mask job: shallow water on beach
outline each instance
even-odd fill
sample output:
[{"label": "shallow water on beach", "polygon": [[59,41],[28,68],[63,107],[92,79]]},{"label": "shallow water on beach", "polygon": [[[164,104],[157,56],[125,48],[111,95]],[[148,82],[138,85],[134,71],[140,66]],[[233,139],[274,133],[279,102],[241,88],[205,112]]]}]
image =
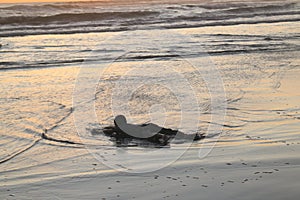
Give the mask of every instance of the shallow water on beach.
[{"label": "shallow water on beach", "polygon": [[155,0],[141,1],[118,1],[112,0],[110,1],[55,3],[41,3],[17,5],[5,4],[0,5],[0,36],[4,37],[11,36],[50,34],[102,32],[109,32],[135,30],[143,30],[198,27],[235,25],[242,24],[250,24],[299,21],[299,2],[294,0],[286,1],[249,1],[245,0],[235,1],[228,0],[216,1],[208,1],[186,0],[177,1],[167,0],[159,1]]},{"label": "shallow water on beach", "polygon": [[[89,128],[100,125],[112,125],[114,116],[125,110],[131,123],[141,123],[150,122],[189,133],[199,132],[206,134],[207,138],[195,143],[172,143],[164,151],[180,155],[186,151],[185,155],[169,163],[166,167],[177,167],[183,171],[193,166],[200,167],[220,173],[233,163],[238,165],[236,171],[258,167],[263,171],[278,169],[295,171],[299,168],[300,162],[298,154],[300,141],[299,134],[300,107],[299,78],[299,37],[298,22],[280,22],[221,26],[213,26],[164,30],[160,29],[117,32],[64,34],[9,37],[1,38],[0,100],[1,128],[0,153],[1,185],[6,189],[10,187],[22,187],[27,184],[61,180],[70,177],[92,177],[99,174],[107,176],[115,173],[115,169],[107,167],[105,163],[124,151],[136,155],[142,152],[155,153],[156,149],[137,147],[119,148],[111,141],[103,135],[94,136],[90,134]],[[123,160],[119,167],[123,171],[150,171],[156,168],[163,160],[159,155],[151,160],[146,158],[141,163],[139,159]],[[210,154],[201,159],[198,157],[200,149],[209,149]],[[205,79],[211,72],[212,67],[215,67],[215,78],[219,81]],[[218,83],[222,80],[222,88],[217,89],[207,83]],[[94,155],[98,160],[91,155],[92,151],[102,151],[100,158]],[[49,139],[41,137],[46,128]],[[213,98],[220,104],[213,107]],[[90,92],[91,96],[85,97],[83,92]],[[226,113],[223,117],[222,108],[226,108]],[[77,128],[81,122],[86,126]],[[216,130],[209,132],[209,126]],[[222,183],[221,177],[214,177]],[[291,176],[287,173],[283,180]],[[175,8],[183,10],[182,5]],[[86,131],[78,133],[78,129]],[[87,85],[80,85],[81,81]],[[125,94],[130,94],[128,99]],[[195,101],[199,106],[195,107]],[[228,173],[234,175],[233,171]]]},{"label": "shallow water on beach", "polygon": [[[209,59],[218,69],[222,79],[226,96],[225,102],[227,107],[225,121],[221,125],[223,130],[221,134],[226,140],[221,139],[217,145],[243,145],[248,143],[263,144],[290,143],[298,143],[298,130],[299,110],[297,90],[291,85],[285,86],[286,79],[285,75],[293,71],[297,72],[297,50],[291,46],[297,44],[290,37],[295,34],[290,27],[294,27],[295,23],[269,25],[273,35],[269,32],[260,32],[265,25],[258,25],[252,26],[252,32],[256,28],[258,32],[244,35],[237,33],[248,29],[248,26],[231,27],[227,29],[211,28],[185,29],[177,30],[180,34],[195,38],[194,44],[205,44],[200,47],[209,51],[210,58],[206,53],[203,59]],[[131,123],[142,123],[151,121],[174,129],[187,130],[194,124],[185,123],[180,125],[181,107],[177,95],[188,95],[184,87],[178,89],[178,76],[172,75],[171,67],[178,70],[182,74],[193,84],[193,88],[197,93],[197,99],[200,104],[198,130],[189,130],[205,132],[210,124],[212,115],[221,115],[217,110],[211,111],[211,95],[208,91],[208,87],[202,77],[194,77],[193,68],[189,62],[195,57],[189,56],[185,60],[168,56],[180,54],[178,49],[174,48],[173,54],[157,57],[158,50],[151,51],[151,47],[147,46],[145,51],[130,53],[109,65],[102,74],[97,85],[93,85],[95,92],[95,109],[98,122],[103,125],[112,125],[113,116],[123,108],[112,108],[112,95],[115,95],[116,104],[128,101],[128,107]],[[10,70],[2,71],[1,75],[2,95],[1,101],[2,113],[2,160],[6,159],[31,145],[39,139],[44,129],[48,129],[48,135],[58,139],[80,142],[73,123],[73,113],[76,108],[72,108],[72,97],[74,88],[83,70],[87,77],[99,72],[98,67],[103,65],[102,61],[94,63],[88,60],[77,66],[68,66],[61,68],[47,68]],[[272,49],[259,52],[260,46],[252,52],[246,53],[232,53],[216,54],[210,53],[213,46],[210,41],[222,45],[247,48],[255,46],[259,37],[263,41],[266,36],[274,38],[288,38],[265,42],[269,49],[268,42],[280,49]],[[58,36],[59,40],[65,40],[64,43],[79,41],[96,41],[99,37],[105,39],[109,33]],[[126,87],[139,86],[131,95],[131,99],[117,99],[123,96],[113,89],[121,80]],[[19,46],[27,45],[34,42],[38,39],[49,39],[48,36],[33,37],[29,36],[25,38],[8,38],[7,41],[18,41]],[[191,117],[197,110],[187,107],[186,113],[188,121],[195,122]],[[100,138],[100,145],[113,147],[113,143],[104,138]],[[86,57],[102,57],[104,53],[95,50]],[[43,140],[39,143],[64,146],[69,144],[51,142]],[[172,94],[169,89],[170,85],[176,85],[178,94]],[[144,86],[140,83],[148,79],[157,84]],[[285,35],[274,32],[278,26],[285,29]],[[197,49],[192,47],[186,51],[187,47],[183,44],[185,52],[190,52]],[[208,70],[204,67],[200,69],[200,76]],[[129,74],[132,69],[137,69],[136,74]],[[69,54],[70,57],[76,57],[76,54]],[[297,78],[291,77],[296,84]],[[85,48],[91,48],[88,42]],[[237,34],[229,34],[230,30]],[[209,35],[210,30],[215,34]],[[289,46],[289,51],[284,50]],[[197,143],[192,146],[197,148]]]}]

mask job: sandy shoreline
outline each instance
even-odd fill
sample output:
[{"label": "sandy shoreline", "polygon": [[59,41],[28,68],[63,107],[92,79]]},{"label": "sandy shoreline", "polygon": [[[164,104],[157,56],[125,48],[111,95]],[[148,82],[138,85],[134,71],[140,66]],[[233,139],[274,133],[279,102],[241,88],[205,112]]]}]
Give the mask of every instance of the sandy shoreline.
[{"label": "sandy shoreline", "polygon": [[[300,94],[298,89],[300,76],[298,52],[286,52],[270,52],[213,56],[212,58],[222,73],[229,103],[224,132],[209,155],[202,159],[198,158],[199,150],[203,147],[201,143],[193,144],[184,155],[173,163],[157,171],[139,174],[119,172],[106,166],[90,154],[84,146],[42,140],[25,152],[0,165],[0,199],[9,199],[145,199],[243,199],[248,200],[273,199],[295,199],[299,197],[300,152],[299,123],[299,111]],[[76,132],[73,116],[69,114],[72,107],[72,96],[76,77],[79,71],[79,65],[70,67],[0,71],[1,103],[0,110],[3,115],[1,125],[1,160],[28,146],[32,141],[39,140],[44,128],[54,127],[49,133],[51,137],[78,142],[82,141]],[[281,34],[280,25],[272,24],[264,33],[265,25],[253,25],[253,32],[249,33],[247,26],[229,26],[222,32],[221,27],[180,30],[186,34],[198,33],[232,34],[239,30],[241,34]],[[103,144],[103,151],[109,153],[119,152],[108,142]],[[135,164],[143,170],[144,164],[134,160],[128,160],[128,165]],[[290,24],[285,30],[293,34],[298,31],[292,28],[294,24]],[[173,151],[178,151],[183,147],[174,145]],[[134,152],[140,149],[126,149],[125,151]],[[148,161],[155,166],[158,160]],[[255,65],[262,67],[256,71]],[[209,140],[203,140],[210,145]]]},{"label": "sandy shoreline", "polygon": [[[161,170],[144,174],[131,174],[118,172],[107,167],[96,160],[83,148],[62,147],[49,143],[45,146],[42,142],[15,159],[1,165],[1,199],[72,199],[76,198],[85,199],[178,199],[186,198],[191,199],[252,199],[266,199],[269,195],[274,199],[296,199],[298,195],[300,166],[299,151],[299,140],[296,140],[297,135],[287,140],[281,138],[267,139],[260,138],[253,131],[260,130],[250,126],[241,132],[249,133],[251,137],[240,136],[247,140],[230,143],[225,142],[232,139],[229,135],[223,135],[218,144],[206,158],[199,160],[198,155],[199,146],[195,145],[185,153],[181,159]],[[289,98],[286,103],[297,103],[300,97],[295,93],[297,89],[290,86],[297,84],[300,70],[296,69],[286,72],[282,79],[280,88],[281,98]],[[5,76],[20,74],[31,74],[31,79],[35,73],[49,74],[44,71],[54,72],[53,68],[43,70],[33,70],[10,72],[6,72]],[[69,74],[76,75],[76,68],[63,68],[54,71],[64,71],[64,75]],[[294,119],[293,123],[286,125],[291,131],[299,129],[298,120]],[[273,132],[288,130],[283,126],[277,128],[273,128]],[[72,117],[64,123],[71,123]],[[76,138],[72,133],[72,141]],[[67,103],[67,99],[61,101]],[[72,88],[70,85],[70,93]],[[261,137],[264,137],[262,132]]]},{"label": "sandy shoreline", "polygon": [[[187,152],[180,160],[169,166],[161,170],[144,174],[130,174],[113,171],[99,163],[88,154],[80,157],[70,159],[66,159],[53,164],[39,166],[34,170],[41,172],[32,176],[28,176],[18,177],[14,182],[12,174],[26,173],[27,169],[7,173],[8,185],[6,183],[5,176],[2,183],[1,192],[2,199],[28,199],[32,198],[37,199],[70,199],[74,198],[89,199],[103,198],[108,199],[177,199],[187,198],[192,199],[229,199],[233,198],[242,199],[257,199],[266,198],[273,195],[272,199],[296,199],[298,193],[297,189],[299,186],[298,179],[300,160],[296,155],[288,157],[286,155],[299,150],[299,145],[291,145],[281,144],[270,147],[250,147],[217,148],[206,158],[202,160],[197,159],[197,149],[193,149]],[[72,170],[79,171],[74,173],[51,177],[51,165],[60,166],[68,173]],[[273,152],[280,149],[281,155],[275,154],[273,158],[265,159],[265,156],[269,156],[269,151]],[[28,178],[33,180],[36,179],[36,183],[26,183]],[[266,155],[257,156],[258,152],[266,152]],[[20,184],[17,183],[18,181],[25,182]]]}]

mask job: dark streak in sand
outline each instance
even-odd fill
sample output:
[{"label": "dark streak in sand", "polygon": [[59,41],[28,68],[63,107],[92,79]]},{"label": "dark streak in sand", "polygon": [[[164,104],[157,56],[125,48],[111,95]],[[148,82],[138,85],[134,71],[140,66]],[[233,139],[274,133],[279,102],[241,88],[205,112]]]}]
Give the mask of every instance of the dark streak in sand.
[{"label": "dark streak in sand", "polygon": [[84,145],[82,143],[72,142],[74,141],[63,140],[52,138],[48,136],[44,133],[42,133],[41,137],[43,137],[41,138],[46,140],[62,143],[71,144]]}]

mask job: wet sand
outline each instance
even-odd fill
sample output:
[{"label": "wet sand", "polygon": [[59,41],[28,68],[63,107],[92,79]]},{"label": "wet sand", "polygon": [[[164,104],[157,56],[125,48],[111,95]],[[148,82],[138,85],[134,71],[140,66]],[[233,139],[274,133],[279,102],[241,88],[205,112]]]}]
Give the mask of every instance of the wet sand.
[{"label": "wet sand", "polygon": [[[287,52],[283,51],[246,54],[218,55],[211,57],[222,73],[228,100],[228,109],[223,132],[209,155],[203,158],[198,158],[199,150],[213,144],[213,139],[205,139],[204,143],[195,143],[175,162],[157,171],[145,173],[131,173],[119,172],[106,166],[94,158],[81,143],[82,142],[76,131],[73,120],[72,97],[76,77],[79,71],[79,66],[55,68],[1,71],[1,146],[0,199],[171,199],[273,199],[297,199],[299,195],[299,187],[300,161],[299,157],[300,145],[299,131],[300,109],[299,79],[300,75],[298,52]],[[248,26],[229,26],[224,31],[220,28],[200,28],[180,30],[187,33],[224,32],[232,34],[238,30],[247,34]],[[108,159],[119,151],[108,141],[104,141],[101,148]],[[127,164],[142,170],[156,164],[160,160],[152,160],[147,163],[137,163],[129,159]],[[63,141],[71,141],[74,143],[67,143],[48,140],[41,137],[45,128],[49,129],[48,136]],[[271,24],[263,35],[274,32],[279,25]],[[267,25],[253,25],[258,35]],[[176,144],[172,149],[179,152],[182,147]],[[207,119],[205,115],[200,117],[204,124]],[[256,64],[262,68],[258,70],[252,67]],[[139,149],[128,149],[124,151],[139,151]],[[293,32],[292,25],[286,28]]]}]

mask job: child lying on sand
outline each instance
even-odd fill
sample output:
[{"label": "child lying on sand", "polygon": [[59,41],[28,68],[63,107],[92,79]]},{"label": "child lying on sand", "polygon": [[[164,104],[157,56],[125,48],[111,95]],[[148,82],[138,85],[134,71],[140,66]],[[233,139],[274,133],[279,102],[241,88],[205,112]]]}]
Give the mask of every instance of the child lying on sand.
[{"label": "child lying on sand", "polygon": [[193,141],[196,141],[204,138],[204,136],[200,134],[185,134],[177,130],[175,130],[164,128],[152,123],[139,125],[131,124],[127,123],[125,116],[120,115],[115,118],[114,122],[114,126],[105,127],[103,130],[104,134],[115,139],[117,144],[123,144],[126,139],[136,139],[145,141],[164,146],[168,144],[170,140],[176,137],[176,139],[181,139]]}]

